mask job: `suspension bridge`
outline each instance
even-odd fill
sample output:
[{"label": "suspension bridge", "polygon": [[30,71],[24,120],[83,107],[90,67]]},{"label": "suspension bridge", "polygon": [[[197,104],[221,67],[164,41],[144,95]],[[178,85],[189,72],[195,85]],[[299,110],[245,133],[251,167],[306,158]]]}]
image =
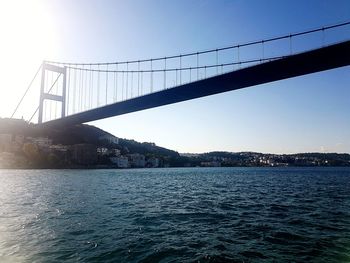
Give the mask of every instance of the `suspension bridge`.
[{"label": "suspension bridge", "polygon": [[44,61],[38,70],[14,111],[12,117],[16,115],[32,86],[38,79],[40,88],[38,104],[33,113],[27,120],[32,123],[37,118],[38,125],[49,126],[64,126],[78,124],[184,101],[257,85],[289,78],[342,67],[350,65],[350,22],[345,22],[296,33],[214,49],[157,58],[139,60],[97,63],[71,63],[52,61]]}]

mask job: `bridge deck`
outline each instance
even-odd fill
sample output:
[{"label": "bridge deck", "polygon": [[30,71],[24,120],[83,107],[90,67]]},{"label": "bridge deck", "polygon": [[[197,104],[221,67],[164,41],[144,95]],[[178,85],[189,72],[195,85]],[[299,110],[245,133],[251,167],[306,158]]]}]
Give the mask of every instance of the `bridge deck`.
[{"label": "bridge deck", "polygon": [[78,124],[138,111],[170,104],[239,89],[298,76],[350,65],[350,41],[346,41],[341,43],[294,55],[284,58],[260,64],[235,71],[186,84],[124,101],[108,105],[72,115],[66,117],[40,124],[44,126],[64,126]]}]

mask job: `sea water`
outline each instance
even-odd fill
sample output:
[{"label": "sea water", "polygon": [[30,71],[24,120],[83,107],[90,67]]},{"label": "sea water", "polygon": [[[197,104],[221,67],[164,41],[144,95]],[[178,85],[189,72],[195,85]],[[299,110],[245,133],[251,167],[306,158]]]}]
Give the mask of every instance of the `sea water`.
[{"label": "sea water", "polygon": [[0,170],[0,262],[350,262],[350,168],[189,168],[106,170]]}]

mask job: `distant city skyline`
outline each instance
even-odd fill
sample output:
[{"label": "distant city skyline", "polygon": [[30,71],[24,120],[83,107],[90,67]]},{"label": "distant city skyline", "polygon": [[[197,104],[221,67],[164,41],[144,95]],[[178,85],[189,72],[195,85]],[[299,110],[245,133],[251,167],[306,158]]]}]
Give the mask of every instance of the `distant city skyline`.
[{"label": "distant city skyline", "polygon": [[[350,1],[342,1],[168,1],[39,1],[5,1],[0,3],[0,28],[5,37],[0,49],[0,69],[4,74],[0,79],[0,86],[3,93],[1,97],[0,117],[9,117],[37,68],[43,59],[65,61],[91,62],[114,61],[159,57],[247,42],[305,30],[350,20]],[[252,151],[268,153],[329,152],[350,152],[350,67],[342,68],[262,85],[240,90],[120,116],[90,123],[120,137],[141,141],[154,142],[158,145],[181,152],[201,153],[218,150],[227,151]],[[308,41],[326,41],[342,34],[350,35],[350,26],[346,31],[335,31],[334,35],[322,35]]]}]

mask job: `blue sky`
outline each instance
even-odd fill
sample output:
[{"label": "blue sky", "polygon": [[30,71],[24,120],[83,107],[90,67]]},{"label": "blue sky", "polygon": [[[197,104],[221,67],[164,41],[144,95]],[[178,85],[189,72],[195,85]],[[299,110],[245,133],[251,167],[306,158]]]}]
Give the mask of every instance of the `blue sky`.
[{"label": "blue sky", "polygon": [[[11,105],[1,109],[0,116],[5,117],[12,108],[42,59],[79,62],[96,62],[128,60],[157,57],[213,48],[286,34],[344,21],[350,20],[350,5],[349,1],[218,1],[145,1],[137,0],[120,1],[53,0],[49,1],[34,1],[40,22],[34,38],[26,37],[28,43],[16,46],[18,50],[12,50],[11,60],[20,54],[19,49],[25,54],[31,52],[30,47],[43,46],[27,62],[22,68],[26,73],[18,82],[14,93],[9,95]],[[317,151],[326,152],[350,152],[350,67],[343,68],[276,82],[190,101],[98,121],[93,124],[120,137],[150,142],[182,152],[205,152],[214,150],[237,151],[252,151],[282,153],[309,152]],[[336,37],[343,39],[350,37],[350,26],[346,31],[337,31],[333,34],[325,35],[326,42]],[[21,17],[23,24],[29,23],[34,18],[29,10],[26,20]],[[8,33],[21,34],[22,26]],[[4,70],[11,70],[3,65]]]}]

